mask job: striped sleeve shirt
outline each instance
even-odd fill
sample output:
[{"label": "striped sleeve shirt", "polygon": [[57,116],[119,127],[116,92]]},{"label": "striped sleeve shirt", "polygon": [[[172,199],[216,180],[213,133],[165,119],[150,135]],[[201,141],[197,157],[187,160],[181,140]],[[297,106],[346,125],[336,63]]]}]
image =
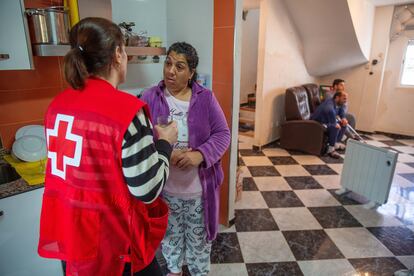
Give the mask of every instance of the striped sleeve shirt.
[{"label": "striped sleeve shirt", "polygon": [[166,140],[159,140],[154,143],[152,124],[141,109],[134,118],[124,135],[122,147],[122,166],[123,174],[129,189],[130,193],[138,199],[148,204],[154,201],[160,194],[168,177],[169,171],[169,160],[171,155],[172,149],[171,145]]}]

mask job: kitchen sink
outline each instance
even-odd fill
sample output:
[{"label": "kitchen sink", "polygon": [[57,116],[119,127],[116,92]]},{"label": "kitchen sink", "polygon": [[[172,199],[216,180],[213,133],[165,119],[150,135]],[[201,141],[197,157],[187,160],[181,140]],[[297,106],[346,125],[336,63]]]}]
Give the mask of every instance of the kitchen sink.
[{"label": "kitchen sink", "polygon": [[19,174],[16,171],[10,164],[6,163],[0,163],[0,185],[3,184],[4,184],[17,180],[17,179],[21,178]]}]

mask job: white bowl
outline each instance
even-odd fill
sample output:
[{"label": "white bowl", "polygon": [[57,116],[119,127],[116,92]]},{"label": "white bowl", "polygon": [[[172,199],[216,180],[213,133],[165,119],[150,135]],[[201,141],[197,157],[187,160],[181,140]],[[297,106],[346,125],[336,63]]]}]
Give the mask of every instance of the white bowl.
[{"label": "white bowl", "polygon": [[32,162],[38,161],[46,158],[47,152],[46,144],[46,140],[37,136],[31,135],[26,135],[21,137],[15,141],[12,147],[12,150],[15,156],[23,161]]},{"label": "white bowl", "polygon": [[45,134],[45,130],[44,126],[40,125],[27,125],[18,129],[15,135],[15,138],[16,140],[22,137],[27,135],[31,135],[36,136],[41,138],[46,139]]}]

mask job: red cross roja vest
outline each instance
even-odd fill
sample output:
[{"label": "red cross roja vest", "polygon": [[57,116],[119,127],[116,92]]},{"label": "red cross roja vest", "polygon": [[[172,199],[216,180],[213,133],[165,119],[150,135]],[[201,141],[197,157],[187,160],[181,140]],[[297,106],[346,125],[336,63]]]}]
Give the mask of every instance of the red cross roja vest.
[{"label": "red cross roja vest", "polygon": [[122,173],[121,160],[121,147],[124,134],[136,113],[143,107],[147,111],[147,106],[135,97],[119,91],[102,79],[89,78],[83,91],[67,89],[56,97],[49,106],[45,121],[48,150],[48,158],[42,207],[38,252],[41,257],[61,259],[67,261],[66,275],[88,276],[93,275],[122,275],[126,261],[131,263],[133,272],[142,270],[153,260],[156,250],[165,233],[168,220],[168,206],[159,198],[151,204],[146,205],[134,198],[129,192]]}]

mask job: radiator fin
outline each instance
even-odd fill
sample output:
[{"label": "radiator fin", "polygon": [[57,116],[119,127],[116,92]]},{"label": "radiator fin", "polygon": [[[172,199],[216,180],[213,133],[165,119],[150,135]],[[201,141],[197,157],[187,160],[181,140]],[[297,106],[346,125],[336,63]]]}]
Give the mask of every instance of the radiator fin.
[{"label": "radiator fin", "polygon": [[382,204],[386,203],[388,198],[397,161],[398,153],[394,151],[381,148],[366,144],[353,140],[349,140],[347,144],[344,163],[341,178],[341,186],[363,196],[372,201]]}]

